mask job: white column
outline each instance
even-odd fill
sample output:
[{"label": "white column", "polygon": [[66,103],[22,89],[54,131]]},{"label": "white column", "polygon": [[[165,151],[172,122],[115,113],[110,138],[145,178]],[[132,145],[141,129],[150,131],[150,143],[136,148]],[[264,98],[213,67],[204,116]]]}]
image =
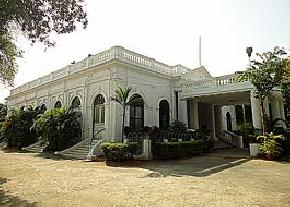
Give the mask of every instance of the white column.
[{"label": "white column", "polygon": [[216,124],[215,122],[216,126],[216,130],[215,128],[217,139],[218,139],[222,131],[223,120],[222,119],[222,106],[218,105],[217,105],[216,109],[215,118]]},{"label": "white column", "polygon": [[282,119],[285,120],[285,116],[284,105],[283,99],[281,99],[280,102],[280,114]]},{"label": "white column", "polygon": [[231,115],[232,129],[233,130],[237,130],[237,126],[236,115],[235,105],[230,105],[232,106],[228,106],[230,107]]},{"label": "white column", "polygon": [[281,118],[280,109],[280,102],[278,98],[274,96],[272,99],[272,114],[273,120],[279,118]]},{"label": "white column", "polygon": [[193,113],[192,111],[193,115],[193,128],[196,130],[200,128],[199,125],[199,114],[198,110],[199,112],[198,102],[196,101],[192,101],[192,104],[193,108],[192,106]]},{"label": "white column", "polygon": [[179,103],[180,103],[179,106],[179,120],[185,124],[186,124],[186,127],[188,127],[188,120],[187,105],[187,100],[180,100]]},{"label": "white column", "polygon": [[255,96],[255,92],[253,91],[252,90],[250,94],[251,106],[252,113],[253,127],[256,129],[262,129],[262,125],[261,108],[260,101],[253,96]]},{"label": "white column", "polygon": [[264,110],[264,114],[269,118],[270,117],[269,104],[268,98],[267,96],[264,100],[263,105]]},{"label": "white column", "polygon": [[[272,108],[272,114],[273,120],[277,119],[285,119],[285,116],[283,102],[283,98],[281,92],[276,91],[272,93],[272,102],[271,100]],[[286,128],[286,126],[283,121],[278,121],[276,126],[280,126],[284,128]]]},{"label": "white column", "polygon": [[[83,93],[82,108],[82,129],[85,130],[87,126],[86,124],[87,110],[87,86],[88,85],[84,84]],[[85,140],[83,139],[88,138],[87,131],[84,133],[82,133],[82,139]]]}]

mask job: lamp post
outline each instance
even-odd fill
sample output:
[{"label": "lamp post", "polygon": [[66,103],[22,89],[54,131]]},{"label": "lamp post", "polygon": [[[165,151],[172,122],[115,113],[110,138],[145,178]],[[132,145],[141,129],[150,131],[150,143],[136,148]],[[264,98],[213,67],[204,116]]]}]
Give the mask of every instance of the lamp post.
[{"label": "lamp post", "polygon": [[249,65],[251,61],[252,60],[250,60],[252,52],[253,52],[253,48],[251,47],[247,47],[246,50],[247,55],[248,53],[249,61]]},{"label": "lamp post", "polygon": [[[244,123],[245,135],[247,138],[247,134],[246,123],[247,123],[246,116],[246,111],[245,104],[242,104],[243,115]],[[253,51],[253,48],[251,47],[247,47],[246,50],[247,55],[248,55],[249,61],[249,65],[250,67],[251,59],[251,55]]]}]

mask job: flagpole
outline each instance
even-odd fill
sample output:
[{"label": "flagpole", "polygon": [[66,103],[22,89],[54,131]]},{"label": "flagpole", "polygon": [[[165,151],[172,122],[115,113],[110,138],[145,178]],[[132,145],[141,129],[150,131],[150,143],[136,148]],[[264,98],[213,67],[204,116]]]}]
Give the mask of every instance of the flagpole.
[{"label": "flagpole", "polygon": [[201,36],[199,36],[199,66],[201,67],[202,66],[201,61]]}]

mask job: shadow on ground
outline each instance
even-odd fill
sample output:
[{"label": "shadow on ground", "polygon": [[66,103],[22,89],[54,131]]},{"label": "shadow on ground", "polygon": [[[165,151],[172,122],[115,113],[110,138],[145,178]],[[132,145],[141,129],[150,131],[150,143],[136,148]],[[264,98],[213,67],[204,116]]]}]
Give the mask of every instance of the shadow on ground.
[{"label": "shadow on ground", "polygon": [[26,151],[15,148],[10,149],[8,148],[0,148],[0,150],[4,152],[5,153],[29,153]]},{"label": "shadow on ground", "polygon": [[177,177],[188,176],[202,177],[209,176],[213,174],[221,172],[228,169],[242,164],[250,160],[249,158],[245,158],[230,156],[226,154],[225,155],[221,154],[222,155],[202,155],[180,160],[153,161],[151,162],[135,162],[135,161],[123,163],[107,162],[107,165],[114,167],[138,167],[150,170],[152,172],[144,177],[160,177],[173,176]]},{"label": "shadow on ground", "polygon": [[38,153],[32,156],[37,157],[39,157],[45,159],[50,159],[55,161],[68,160],[76,160],[68,157],[66,157],[59,155],[54,154],[51,152],[44,152],[42,153]]},{"label": "shadow on ground", "polygon": [[203,177],[218,173],[228,169],[242,164],[248,161],[248,159],[240,159],[224,157],[204,156],[200,156],[198,157],[194,157],[190,159],[185,160],[163,161],[155,162],[150,165],[142,166],[145,168],[153,172],[150,174],[146,175],[146,177],[156,177],[159,175],[160,177],[173,176],[177,177],[188,176]]},{"label": "shadow on ground", "polygon": [[32,203],[25,200],[23,200],[15,196],[9,195],[7,195],[3,188],[3,183],[4,185],[7,181],[7,179],[5,178],[0,177],[0,206],[15,207],[15,206],[28,207],[32,207],[36,206],[36,202]]}]

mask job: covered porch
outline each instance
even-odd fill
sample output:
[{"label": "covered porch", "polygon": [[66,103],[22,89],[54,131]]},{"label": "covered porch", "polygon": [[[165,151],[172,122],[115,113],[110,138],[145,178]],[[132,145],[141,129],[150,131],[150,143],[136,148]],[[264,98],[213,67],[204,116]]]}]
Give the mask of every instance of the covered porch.
[{"label": "covered porch", "polygon": [[[196,130],[204,128],[210,130],[212,139],[218,140],[223,131],[233,131],[237,130],[237,118],[245,123],[250,123],[254,129],[262,129],[262,108],[259,101],[256,97],[255,91],[251,82],[247,80],[241,81],[237,81],[240,75],[238,74],[224,76],[197,80],[191,79],[184,79],[181,85],[182,89],[181,102],[187,106],[182,115],[182,121],[186,123],[188,127]],[[263,112],[269,120],[281,119],[285,119],[282,94],[279,89],[275,89],[264,101],[263,106],[264,110]],[[237,113],[237,106],[241,106],[242,110],[242,113]],[[284,125],[281,123],[282,128],[286,126]]]}]

